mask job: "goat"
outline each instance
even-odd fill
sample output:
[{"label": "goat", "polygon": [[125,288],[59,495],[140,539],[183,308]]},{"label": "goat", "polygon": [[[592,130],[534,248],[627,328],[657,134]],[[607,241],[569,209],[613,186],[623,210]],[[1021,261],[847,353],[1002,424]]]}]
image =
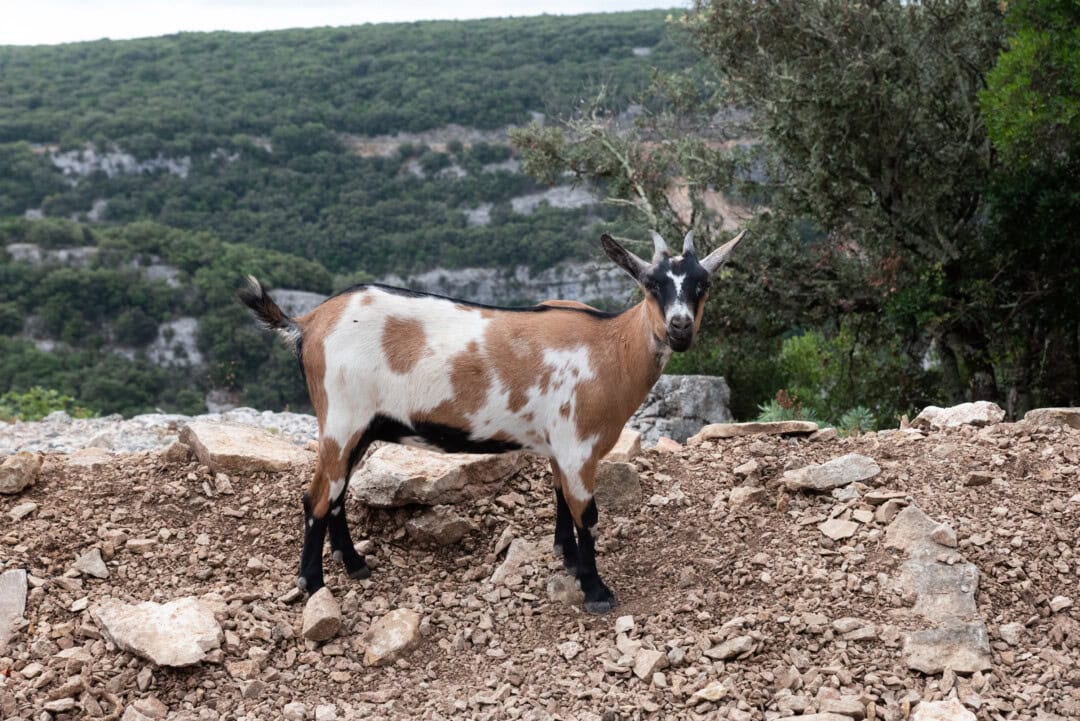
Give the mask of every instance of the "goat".
[{"label": "goat", "polygon": [[533,307],[501,308],[375,284],[358,285],[331,297],[303,317],[288,318],[253,276],[237,296],[265,326],[280,333],[298,357],[319,426],[318,456],[314,474],[303,500],[305,531],[297,586],[311,594],[324,585],[322,558],[324,539],[328,532],[333,556],[352,578],[366,578],[371,572],[351,541],[344,506],[348,480],[373,440],[387,441],[449,452],[493,453],[523,449],[549,457],[557,508],[554,536],[555,551],[579,581],[589,613],[604,613],[617,606],[615,597],[596,570],[593,531],[599,516],[592,492],[599,460],[613,447],[624,425],[660,375],[672,352],[688,350],[699,327],[711,277],[745,235],[745,231],[699,261],[695,256],[692,231],[685,236],[682,255],[672,256],[660,234],[653,233],[654,257],[646,262],[606,234],[600,238],[606,254],[642,287],[645,299],[628,310],[610,314],[574,301],[549,301]]}]

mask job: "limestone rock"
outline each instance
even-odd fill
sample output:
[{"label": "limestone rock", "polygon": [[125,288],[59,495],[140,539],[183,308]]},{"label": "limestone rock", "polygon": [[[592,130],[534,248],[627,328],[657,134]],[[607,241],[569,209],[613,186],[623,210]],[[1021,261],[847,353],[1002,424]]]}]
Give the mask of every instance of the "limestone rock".
[{"label": "limestone rock", "polygon": [[5,570],[0,576],[0,654],[4,653],[8,643],[16,628],[22,623],[27,594],[27,572],[22,569]]},{"label": "limestone rock", "polygon": [[647,447],[656,444],[660,437],[667,437],[682,442],[700,429],[703,425],[730,421],[732,417],[729,407],[730,399],[730,390],[724,378],[717,376],[693,375],[662,375],[653,386],[642,405],[627,424],[642,433],[642,444]]},{"label": "limestone rock", "polygon": [[857,697],[848,695],[837,698],[831,698],[823,699],[819,705],[819,712],[840,714],[855,719],[861,719],[865,716],[866,708],[864,703]]},{"label": "limestone rock", "polygon": [[88,471],[98,471],[112,464],[116,460],[116,455],[104,449],[95,447],[88,447],[75,450],[66,457],[65,462],[67,466]]},{"label": "limestone rock", "polygon": [[615,624],[615,634],[626,633],[630,633],[635,627],[635,618],[631,615],[625,615],[617,618]]},{"label": "limestone rock", "polygon": [[432,546],[444,546],[458,543],[469,533],[477,529],[475,525],[465,518],[456,513],[451,506],[439,505],[406,522],[405,527],[411,538],[421,544]]},{"label": "limestone rock", "polygon": [[956,532],[948,523],[940,523],[931,533],[931,540],[941,545],[951,548],[955,548],[959,545]]},{"label": "limestone rock", "polygon": [[926,701],[921,702],[914,708],[910,717],[910,721],[976,721],[976,715],[968,710],[956,699],[932,702]]},{"label": "limestone rock", "polygon": [[712,681],[704,687],[694,692],[692,698],[698,700],[716,702],[728,695],[728,689],[720,681]]},{"label": "limestone rock", "polygon": [[654,447],[654,450],[664,453],[676,453],[682,450],[683,446],[679,442],[667,437],[660,437]]},{"label": "limestone rock", "polygon": [[102,579],[108,578],[109,572],[103,559],[99,548],[93,548],[88,551],[77,558],[73,567],[81,573],[87,575]]},{"label": "limestone rock", "polygon": [[1041,408],[1028,411],[1024,417],[1024,423],[1041,426],[1065,426],[1075,429],[1080,429],[1080,408],[1073,407],[1071,408]]},{"label": "limestone rock", "polygon": [[579,606],[584,603],[584,594],[575,578],[565,573],[557,573],[549,578],[546,584],[547,594],[550,600],[574,606]]},{"label": "limestone rock", "polygon": [[564,659],[571,660],[581,653],[583,649],[582,645],[578,642],[574,641],[568,641],[558,644],[557,649]]},{"label": "limestone rock", "polygon": [[0,493],[7,494],[15,494],[36,483],[42,467],[42,459],[39,455],[26,452],[22,452],[6,457],[0,465]]},{"label": "limestone rock", "polygon": [[991,653],[987,631],[982,622],[959,624],[905,634],[903,646],[903,657],[909,668],[928,674],[940,674],[946,669],[965,674],[989,670],[991,666]]},{"label": "limestone rock", "polygon": [[429,505],[453,503],[488,494],[491,490],[519,469],[522,463],[521,456],[515,453],[482,455],[464,454],[442,454],[389,443],[373,452],[350,480],[349,489],[353,495],[366,504],[377,507],[396,507],[414,503]]},{"label": "limestone rock", "polygon": [[290,702],[285,704],[282,710],[282,716],[287,721],[306,721],[307,715],[307,707],[301,702]]},{"label": "limestone rock", "polygon": [[799,434],[809,434],[818,430],[817,424],[809,421],[780,421],[776,422],[718,423],[705,426],[696,434],[687,440],[687,445],[693,446],[707,440],[741,437],[758,434],[776,435]]},{"label": "limestone rock", "polygon": [[642,680],[646,680],[651,679],[653,674],[667,665],[667,658],[665,653],[655,650],[643,648],[639,650],[635,656],[633,669],[635,675]]},{"label": "limestone rock", "polygon": [[185,597],[163,604],[145,602],[135,605],[108,600],[92,608],[91,613],[97,620],[105,636],[120,648],[152,661],[161,666],[187,666],[201,662],[209,652],[220,647],[223,635],[210,604],[193,597]]},{"label": "limestone rock", "polygon": [[833,518],[823,523],[818,526],[821,533],[832,540],[841,540],[849,538],[855,534],[858,529],[858,523],[851,521],[847,521]]},{"label": "limestone rock", "polygon": [[807,466],[784,473],[784,483],[789,490],[803,490],[826,491],[845,486],[858,481],[863,481],[878,475],[881,469],[873,459],[859,454],[852,453],[831,460],[823,464]]},{"label": "limestone rock", "polygon": [[365,653],[364,664],[370,666],[381,666],[391,663],[420,642],[419,628],[421,617],[417,612],[409,609],[397,609],[385,615],[373,624],[362,638],[367,646]]},{"label": "limestone rock", "polygon": [[737,486],[731,490],[728,501],[732,508],[737,508],[765,502],[766,497],[766,490],[759,486]]},{"label": "limestone rock", "polygon": [[510,576],[516,574],[524,564],[543,558],[546,553],[539,544],[520,538],[515,538],[510,543],[503,563],[495,569],[490,579],[491,583],[498,585],[504,582]]},{"label": "limestone rock", "polygon": [[637,469],[633,464],[626,462],[601,461],[597,469],[594,493],[597,505],[604,512],[611,511],[634,512],[642,506],[642,492]]},{"label": "limestone rock", "polygon": [[817,713],[794,716],[788,716],[777,719],[777,721],[852,721],[851,717],[841,714],[830,712],[825,712],[821,713]]},{"label": "limestone rock", "polygon": [[281,437],[254,426],[222,422],[192,421],[183,426],[180,432],[180,441],[190,447],[200,462],[215,472],[246,474],[259,471],[280,472],[313,460],[313,455]]},{"label": "limestone rock", "polygon": [[710,658],[718,660],[730,660],[750,652],[754,649],[754,641],[752,637],[744,635],[729,639],[705,651],[704,654]]},{"label": "limestone rock", "polygon": [[641,433],[631,428],[624,428],[614,446],[603,459],[604,461],[615,462],[628,462],[632,460],[641,453]]},{"label": "limestone rock", "polygon": [[17,504],[8,511],[8,516],[14,521],[18,521],[31,514],[38,509],[38,504],[31,501],[21,503]]},{"label": "limestone rock", "polygon": [[930,621],[938,623],[954,620],[968,620],[977,618],[976,596],[979,580],[979,573],[975,564],[964,562],[951,565],[937,562],[933,557],[925,555],[915,555],[902,565],[898,583],[899,588],[915,593],[916,600],[913,611]]},{"label": "limestone rock", "polygon": [[1015,646],[1019,645],[1022,636],[1026,629],[1023,623],[1014,623],[1001,624],[998,630],[1000,638],[1010,645]]},{"label": "limestone rock", "polygon": [[342,619],[341,611],[338,603],[327,586],[323,586],[310,597],[304,608],[302,634],[304,638],[314,641],[325,641],[335,636],[341,627]]},{"label": "limestone rock", "polygon": [[983,426],[999,423],[1005,418],[1005,411],[990,401],[978,401],[971,403],[964,403],[947,408],[942,408],[935,406],[927,406],[911,423],[912,427],[927,429],[941,429],[967,425]]},{"label": "limestone rock", "polygon": [[895,548],[913,555],[935,553],[939,547],[929,539],[939,524],[934,521],[915,505],[909,505],[897,514],[886,530],[885,543],[887,547]]},{"label": "limestone rock", "polygon": [[188,445],[179,441],[175,441],[160,452],[161,458],[165,461],[171,463],[187,463],[193,457],[192,450]]}]

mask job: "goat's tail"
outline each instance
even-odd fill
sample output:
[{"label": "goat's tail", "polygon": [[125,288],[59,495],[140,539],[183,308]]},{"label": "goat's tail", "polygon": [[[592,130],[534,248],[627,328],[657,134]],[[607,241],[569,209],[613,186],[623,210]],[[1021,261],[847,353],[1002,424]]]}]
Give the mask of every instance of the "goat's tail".
[{"label": "goat's tail", "polygon": [[254,276],[248,275],[247,284],[237,291],[237,298],[249,308],[264,327],[277,332],[282,338],[288,348],[298,355],[301,341],[301,329],[277,304]]}]

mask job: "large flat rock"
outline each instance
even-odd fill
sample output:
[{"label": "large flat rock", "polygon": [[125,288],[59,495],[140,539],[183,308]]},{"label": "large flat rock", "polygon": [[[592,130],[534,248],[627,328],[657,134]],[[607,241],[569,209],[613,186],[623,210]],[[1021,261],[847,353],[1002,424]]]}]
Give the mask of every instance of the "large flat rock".
[{"label": "large flat rock", "polygon": [[917,428],[932,429],[942,429],[968,425],[983,426],[999,423],[1004,420],[1005,414],[1004,410],[992,402],[986,401],[969,402],[946,408],[934,406],[928,406],[912,421],[911,425]]},{"label": "large flat rock", "polygon": [[905,634],[902,653],[907,667],[928,674],[939,674],[950,668],[953,672],[969,674],[978,671],[985,671],[991,669],[991,651],[986,626],[981,622],[965,624],[958,624]]},{"label": "large flat rock", "polygon": [[231,423],[200,421],[193,421],[184,425],[180,433],[180,441],[191,447],[200,461],[216,472],[248,473],[261,471],[280,472],[311,461],[314,455],[283,438],[258,427]]},{"label": "large flat rock", "polygon": [[813,465],[785,472],[784,483],[789,490],[801,490],[826,491],[845,486],[857,481],[863,481],[878,475],[881,469],[873,459],[859,454],[852,453],[831,460],[823,464]]},{"label": "large flat rock", "polygon": [[780,421],[776,422],[717,423],[706,425],[696,434],[687,440],[687,445],[697,445],[707,440],[730,438],[759,434],[776,435],[799,434],[811,434],[819,429],[817,424],[809,421]]},{"label": "large flat rock", "polygon": [[1024,422],[1031,425],[1069,427],[1075,429],[1080,429],[1080,408],[1072,407],[1060,407],[1058,408],[1041,408],[1028,411],[1024,417]]},{"label": "large flat rock", "polygon": [[91,613],[98,621],[105,636],[119,647],[162,666],[182,667],[196,664],[204,660],[208,652],[220,647],[223,634],[210,605],[194,597],[184,597],[164,604],[145,602],[135,605],[108,600],[92,608]]},{"label": "large flat rock", "polygon": [[488,494],[519,469],[523,462],[520,454],[444,454],[393,444],[389,444],[376,450],[352,476],[349,485],[351,493],[369,506],[382,507],[396,507],[411,504],[435,505],[454,503]]}]

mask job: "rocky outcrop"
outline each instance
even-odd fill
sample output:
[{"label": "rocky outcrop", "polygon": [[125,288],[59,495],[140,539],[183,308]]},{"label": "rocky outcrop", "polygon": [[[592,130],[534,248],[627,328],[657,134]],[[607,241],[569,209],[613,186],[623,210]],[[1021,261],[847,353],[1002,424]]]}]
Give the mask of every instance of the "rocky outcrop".
[{"label": "rocky outcrop", "polygon": [[718,376],[690,375],[663,375],[652,388],[642,405],[627,424],[642,433],[642,444],[647,447],[653,447],[661,437],[667,437],[682,443],[707,424],[726,422],[733,418],[729,409],[730,390],[725,379]]},{"label": "rocky outcrop", "polygon": [[1041,408],[1028,411],[1024,417],[1024,422],[1035,426],[1061,426],[1080,430],[1080,408],[1072,407],[1062,407],[1058,408]]},{"label": "rocky outcrop", "polygon": [[1004,410],[992,402],[984,401],[979,401],[971,403],[965,403],[946,408],[931,406],[926,407],[911,423],[912,427],[935,430],[966,425],[984,426],[999,423],[1004,420],[1005,414]]},{"label": "rocky outcrop", "polygon": [[216,472],[250,473],[261,471],[279,472],[314,460],[313,454],[280,437],[261,429],[246,425],[216,422],[192,421],[180,430],[180,441],[191,447],[200,462]]},{"label": "rocky outcrop", "polygon": [[416,503],[426,505],[452,504],[489,493],[520,468],[522,461],[520,455],[515,453],[486,455],[443,454],[391,444],[377,449],[350,479],[349,489],[354,496],[368,505],[378,507],[395,507]]}]

